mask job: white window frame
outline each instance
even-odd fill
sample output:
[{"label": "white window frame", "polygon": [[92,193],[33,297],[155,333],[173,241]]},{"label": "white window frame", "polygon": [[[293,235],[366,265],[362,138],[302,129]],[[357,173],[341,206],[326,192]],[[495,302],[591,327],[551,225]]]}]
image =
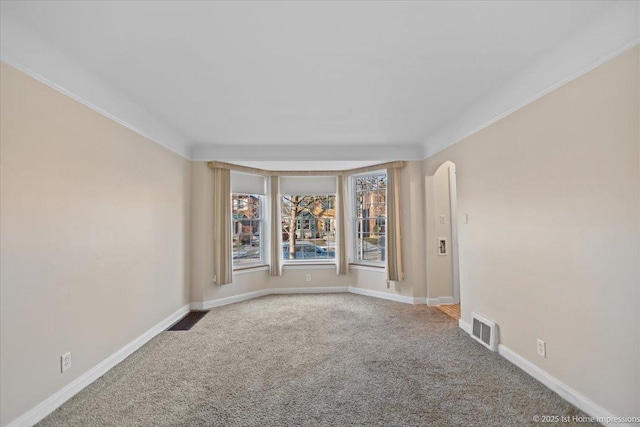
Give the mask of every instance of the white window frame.
[{"label": "white window frame", "polygon": [[[233,244],[233,237],[238,233],[235,233],[235,224],[237,220],[233,217],[235,206],[234,200],[236,196],[245,196],[258,198],[259,204],[259,218],[257,221],[260,223],[259,228],[260,229],[259,244],[260,258],[253,261],[240,264],[236,264],[232,259],[233,271],[240,271],[250,269],[254,269],[258,267],[263,267],[268,265],[268,252],[267,248],[268,242],[266,238],[267,233],[268,233],[265,227],[267,223],[265,216],[265,204],[267,201],[267,196],[258,194],[240,193],[232,193],[232,201],[231,205],[232,209],[230,213],[231,217],[233,231],[232,234],[232,246]],[[251,219],[253,221],[257,220]]]},{"label": "white window frame", "polygon": [[[283,266],[306,265],[306,264],[313,265],[337,265],[338,259],[336,250],[334,250],[334,258],[318,259],[292,259],[284,257],[284,251],[280,250],[280,257]],[[307,195],[316,197],[321,196],[334,196],[334,210],[337,197],[337,193],[332,194],[304,194]],[[299,194],[281,194],[280,197],[279,203],[280,213],[282,210],[283,196],[301,195]],[[281,226],[278,232],[283,233],[282,226]],[[336,223],[336,231],[337,229],[337,218],[333,218]],[[282,240],[282,246],[284,246],[285,240]],[[285,218],[281,216],[281,222]]]},{"label": "white window frame", "polygon": [[[347,196],[352,201],[349,204],[349,219],[347,228],[347,232],[350,237],[351,244],[349,246],[349,264],[355,266],[360,266],[373,267],[377,269],[386,269],[386,259],[383,261],[370,261],[357,259],[357,244],[358,240],[357,231],[357,221],[358,223],[357,208],[358,202],[357,202],[356,179],[359,178],[372,176],[387,175],[387,170],[380,170],[349,176],[349,188]],[[388,253],[387,242],[387,226],[385,223],[385,259]],[[385,196],[385,221],[386,221],[388,210],[387,198]]]}]

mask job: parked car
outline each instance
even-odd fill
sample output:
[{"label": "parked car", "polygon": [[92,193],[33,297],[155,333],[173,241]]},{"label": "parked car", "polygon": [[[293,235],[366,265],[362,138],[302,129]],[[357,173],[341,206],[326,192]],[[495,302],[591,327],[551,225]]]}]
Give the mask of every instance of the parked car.
[{"label": "parked car", "polygon": [[[324,259],[335,258],[335,251],[326,249],[309,242],[297,242],[295,245],[295,259]],[[290,255],[290,244],[286,241],[283,245],[283,259],[289,259]]]}]

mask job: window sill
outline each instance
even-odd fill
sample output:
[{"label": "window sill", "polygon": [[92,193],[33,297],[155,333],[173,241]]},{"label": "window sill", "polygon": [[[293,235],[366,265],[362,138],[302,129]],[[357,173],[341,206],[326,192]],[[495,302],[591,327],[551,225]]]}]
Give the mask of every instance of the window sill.
[{"label": "window sill", "polygon": [[261,271],[267,271],[269,270],[269,266],[264,264],[258,264],[260,265],[256,265],[246,266],[234,268],[233,273],[234,275],[238,275],[256,272]]}]

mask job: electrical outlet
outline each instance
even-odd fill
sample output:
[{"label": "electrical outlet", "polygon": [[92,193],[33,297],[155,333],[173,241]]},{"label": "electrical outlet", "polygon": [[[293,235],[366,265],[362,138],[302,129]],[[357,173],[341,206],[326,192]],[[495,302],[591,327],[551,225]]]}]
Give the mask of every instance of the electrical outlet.
[{"label": "electrical outlet", "polygon": [[307,282],[311,282],[311,274],[307,274],[306,276],[306,280]]},{"label": "electrical outlet", "polygon": [[446,223],[446,219],[445,215],[440,215],[440,224],[444,224]]},{"label": "electrical outlet", "polygon": [[537,339],[537,354],[542,357],[545,358],[546,358],[546,344],[543,340],[539,339]]},{"label": "electrical outlet", "polygon": [[66,370],[70,369],[71,365],[71,354],[72,353],[68,352],[61,356],[61,372],[65,372]]}]

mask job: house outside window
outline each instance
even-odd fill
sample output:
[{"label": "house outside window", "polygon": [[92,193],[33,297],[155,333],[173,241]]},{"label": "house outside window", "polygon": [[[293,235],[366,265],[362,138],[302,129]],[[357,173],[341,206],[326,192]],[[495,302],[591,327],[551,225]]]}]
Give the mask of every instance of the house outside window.
[{"label": "house outside window", "polygon": [[379,173],[363,176],[353,177],[355,201],[354,236],[355,247],[354,263],[381,264],[386,260],[386,200],[387,178],[386,173]]},{"label": "house outside window", "polygon": [[281,199],[282,239],[282,256],[284,261],[294,261],[298,260],[311,261],[335,260],[335,240],[336,236],[335,217],[335,195],[299,195],[283,195]]},{"label": "house outside window", "polygon": [[242,194],[233,193],[232,196],[232,228],[233,264],[234,268],[263,263],[263,229],[264,219],[263,217],[262,204],[263,197],[258,195]]}]

